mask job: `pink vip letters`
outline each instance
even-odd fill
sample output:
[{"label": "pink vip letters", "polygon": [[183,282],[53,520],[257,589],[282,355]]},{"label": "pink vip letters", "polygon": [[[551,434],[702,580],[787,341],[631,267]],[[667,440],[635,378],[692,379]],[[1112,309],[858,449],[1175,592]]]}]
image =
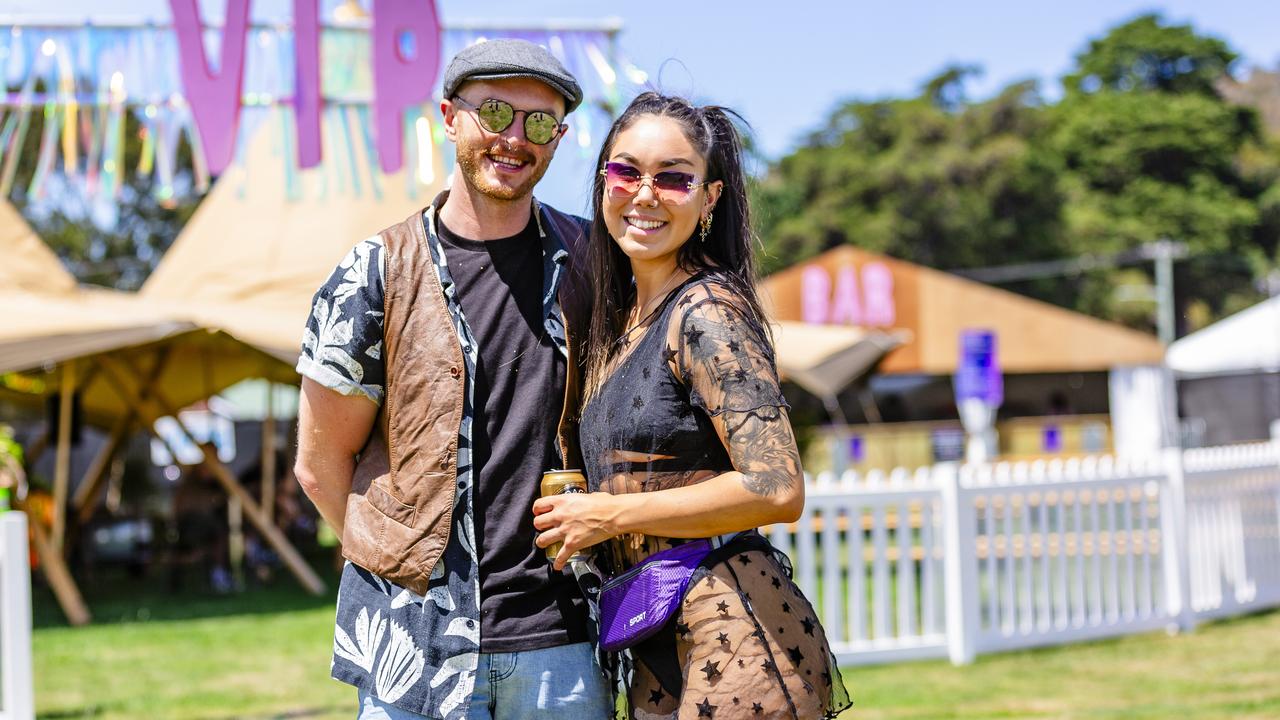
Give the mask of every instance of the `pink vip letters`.
[{"label": "pink vip letters", "polygon": [[[383,172],[397,172],[403,164],[404,109],[429,100],[439,68],[440,28],[433,0],[373,0],[372,44],[374,140]],[[209,70],[202,36],[203,30],[197,0],[170,0],[178,42],[182,83],[200,135],[211,174],[220,174],[233,160],[241,104],[250,0],[227,0],[217,74]],[[293,102],[298,139],[298,166],[313,167],[321,162],[320,110],[321,104],[318,0],[293,0],[296,62],[295,89]]]}]

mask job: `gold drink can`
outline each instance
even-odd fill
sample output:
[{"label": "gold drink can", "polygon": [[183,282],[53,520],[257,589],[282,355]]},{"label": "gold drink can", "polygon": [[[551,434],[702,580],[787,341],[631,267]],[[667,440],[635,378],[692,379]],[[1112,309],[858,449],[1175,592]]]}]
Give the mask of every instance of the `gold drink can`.
[{"label": "gold drink can", "polygon": [[[580,470],[554,470],[543,473],[540,488],[542,497],[548,497],[561,494],[572,493],[588,493],[586,478]],[[552,561],[558,555],[563,543],[557,542],[545,548],[547,558]],[[579,551],[569,558],[572,560],[583,560],[588,557],[585,552]]]}]

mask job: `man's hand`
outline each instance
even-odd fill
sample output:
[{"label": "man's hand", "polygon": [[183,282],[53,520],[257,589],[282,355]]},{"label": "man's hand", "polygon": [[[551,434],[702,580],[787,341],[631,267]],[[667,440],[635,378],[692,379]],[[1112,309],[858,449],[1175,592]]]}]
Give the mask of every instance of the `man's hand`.
[{"label": "man's hand", "polygon": [[302,488],[341,540],[343,534],[345,511],[355,465],[355,457],[365,445],[377,416],[378,406],[364,396],[345,396],[304,376],[300,396],[298,422],[299,426],[298,448],[295,473]]}]

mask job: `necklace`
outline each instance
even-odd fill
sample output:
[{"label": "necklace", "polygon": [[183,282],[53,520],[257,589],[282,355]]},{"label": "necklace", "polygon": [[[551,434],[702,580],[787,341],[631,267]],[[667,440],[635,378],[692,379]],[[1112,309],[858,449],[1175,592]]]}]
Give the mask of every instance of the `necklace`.
[{"label": "necklace", "polygon": [[614,344],[625,346],[629,344],[631,336],[637,330],[644,326],[662,306],[661,302],[657,303],[647,315],[643,313],[649,306],[657,301],[665,300],[671,291],[675,289],[674,281],[680,278],[680,273],[676,271],[657,293],[636,312],[638,320],[623,332]]}]

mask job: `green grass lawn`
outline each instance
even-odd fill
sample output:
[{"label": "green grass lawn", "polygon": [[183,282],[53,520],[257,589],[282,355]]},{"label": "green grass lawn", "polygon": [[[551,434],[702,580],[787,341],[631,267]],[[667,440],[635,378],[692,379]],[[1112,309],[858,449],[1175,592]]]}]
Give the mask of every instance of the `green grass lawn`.
[{"label": "green grass lawn", "polygon": [[[37,588],[34,644],[37,715],[44,720],[87,717],[107,719],[354,718],[354,691],[328,678],[333,601],[308,597],[286,580],[230,597],[211,597],[197,591],[171,595],[155,582],[126,582],[107,577],[83,585],[95,615],[95,625],[83,628],[65,628],[49,594]],[[856,703],[848,718],[1280,718],[1280,612],[1203,626],[1190,636],[1151,634],[1091,644],[981,657],[974,666],[959,668],[936,662],[845,669],[845,678]]]}]

